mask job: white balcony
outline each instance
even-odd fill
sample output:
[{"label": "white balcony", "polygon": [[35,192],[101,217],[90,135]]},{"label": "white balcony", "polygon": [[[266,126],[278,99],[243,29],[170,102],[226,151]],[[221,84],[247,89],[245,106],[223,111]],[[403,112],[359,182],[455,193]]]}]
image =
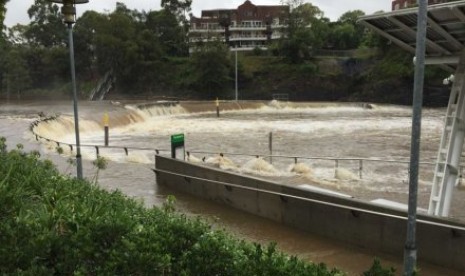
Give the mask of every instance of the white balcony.
[{"label": "white balcony", "polygon": [[[229,30],[232,31],[266,31],[267,27],[263,25],[261,26],[243,26],[239,25],[237,26],[230,26]],[[223,27],[209,28],[196,27],[194,28],[190,28],[189,32],[205,33],[212,32],[224,32],[224,28]],[[271,29],[281,29],[287,27],[284,25],[273,25],[272,24]]]},{"label": "white balcony", "polygon": [[266,27],[264,26],[232,26],[228,29],[231,31],[265,31],[266,29]]},{"label": "white balcony", "polygon": [[267,40],[267,37],[265,36],[230,36],[230,41],[263,41]]},{"label": "white balcony", "polygon": [[189,30],[189,33],[220,33],[225,31],[224,28],[194,28]]},{"label": "white balcony", "polygon": [[282,29],[288,27],[285,25],[272,25],[271,28],[274,29]]}]

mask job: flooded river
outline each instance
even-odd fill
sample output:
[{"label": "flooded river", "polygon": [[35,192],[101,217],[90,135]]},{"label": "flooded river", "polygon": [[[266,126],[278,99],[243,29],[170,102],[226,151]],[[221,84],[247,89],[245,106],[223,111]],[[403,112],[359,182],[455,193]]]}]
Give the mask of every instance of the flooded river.
[{"label": "flooded river", "polygon": [[[220,118],[216,116],[213,103],[169,103],[147,104],[105,102],[101,103],[80,103],[81,138],[85,177],[92,179],[96,172],[90,162],[96,158],[96,145],[100,154],[111,161],[108,169],[100,173],[99,184],[106,189],[119,189],[130,196],[142,199],[147,206],[162,204],[168,194],[176,195],[178,209],[190,215],[199,215],[206,218],[218,228],[224,228],[241,238],[265,243],[276,241],[282,250],[313,262],[325,262],[331,267],[337,267],[354,275],[358,275],[369,267],[375,255],[381,257],[386,265],[393,265],[401,271],[402,256],[385,256],[318,237],[263,219],[179,193],[157,185],[152,171],[155,154],[169,155],[170,135],[184,132],[190,161],[231,171],[298,185],[307,183],[351,195],[364,200],[385,199],[406,203],[408,188],[408,158],[410,149],[411,109],[407,107],[378,105],[315,103],[222,103]],[[7,137],[9,147],[22,142],[27,150],[39,149],[45,158],[53,159],[62,172],[74,175],[76,170],[65,161],[73,154],[65,143],[74,144],[74,131],[71,102],[0,105],[0,136]],[[419,206],[427,210],[436,154],[443,125],[444,109],[425,109],[422,128]],[[65,153],[63,157],[56,153],[57,143],[36,138],[29,130],[30,123],[37,119],[39,114],[60,115],[58,119],[41,124],[33,130],[37,135],[59,142]],[[451,213],[453,218],[465,221],[464,204],[465,192],[459,188],[455,191]],[[454,272],[421,263],[422,275],[460,275]],[[102,119],[106,112],[110,117],[110,148],[102,147],[104,141]]]}]

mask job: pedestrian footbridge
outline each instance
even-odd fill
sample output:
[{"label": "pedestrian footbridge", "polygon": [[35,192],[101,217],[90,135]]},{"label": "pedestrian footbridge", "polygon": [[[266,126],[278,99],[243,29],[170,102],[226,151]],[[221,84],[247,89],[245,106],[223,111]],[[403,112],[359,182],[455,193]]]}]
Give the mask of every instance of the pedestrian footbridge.
[{"label": "pedestrian footbridge", "polygon": [[[460,176],[460,164],[465,135],[465,1],[454,1],[446,3],[429,6],[427,12],[426,55],[425,64],[436,65],[453,74],[445,79],[445,84],[452,82],[450,96],[442,136],[439,147],[431,193],[428,213],[432,215],[447,217],[449,213],[453,194]],[[415,56],[418,14],[418,7],[361,17],[359,22]]]}]

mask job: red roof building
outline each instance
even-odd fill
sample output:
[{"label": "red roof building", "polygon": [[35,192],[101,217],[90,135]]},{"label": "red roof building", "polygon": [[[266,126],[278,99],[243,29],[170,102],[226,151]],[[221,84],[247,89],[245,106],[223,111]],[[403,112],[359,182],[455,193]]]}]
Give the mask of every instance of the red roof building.
[{"label": "red roof building", "polygon": [[[392,1],[392,10],[397,10],[417,6],[417,0],[396,0]],[[450,0],[428,0],[428,5],[432,5],[441,3],[450,2],[452,1]]]},{"label": "red roof building", "polygon": [[219,39],[225,42],[232,48],[236,50],[251,50],[257,47],[265,49],[266,45],[282,36],[281,30],[283,27],[285,19],[289,11],[289,6],[281,5],[272,6],[254,5],[251,1],[247,0],[235,9],[203,10],[200,18],[192,16],[190,21],[189,40],[193,48],[198,43]]}]

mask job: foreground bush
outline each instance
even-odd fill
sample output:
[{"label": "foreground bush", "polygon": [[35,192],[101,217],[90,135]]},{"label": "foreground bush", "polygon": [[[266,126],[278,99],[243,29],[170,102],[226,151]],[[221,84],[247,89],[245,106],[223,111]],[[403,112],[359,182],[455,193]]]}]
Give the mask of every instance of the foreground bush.
[{"label": "foreground bush", "polygon": [[266,247],[235,240],[224,232],[212,230],[204,221],[188,219],[184,216],[173,212],[171,202],[162,209],[157,208],[147,209],[137,202],[127,198],[119,192],[106,192],[87,182],[69,178],[59,174],[50,161],[40,161],[37,153],[26,154],[19,149],[7,152],[2,138],[0,147],[0,274],[47,275],[235,275],[342,275],[339,271],[327,269],[323,264],[317,265],[301,261],[294,257],[289,257],[277,251],[274,243]]}]

